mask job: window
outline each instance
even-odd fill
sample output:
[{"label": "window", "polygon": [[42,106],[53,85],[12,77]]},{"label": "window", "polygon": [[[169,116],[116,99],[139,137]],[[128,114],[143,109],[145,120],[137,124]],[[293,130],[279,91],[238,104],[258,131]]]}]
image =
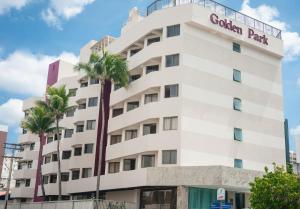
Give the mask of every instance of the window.
[{"label": "window", "polygon": [[135,129],[133,130],[126,130],[125,133],[125,140],[129,140],[137,137],[137,130]]},{"label": "window", "polygon": [[166,85],[165,88],[165,98],[176,97],[178,96],[178,84],[173,84],[175,85]]},{"label": "window", "polygon": [[31,179],[25,179],[25,187],[30,187],[30,185]]},{"label": "window", "polygon": [[177,150],[163,150],[162,153],[162,164],[176,164],[177,162]]},{"label": "window", "polygon": [[164,120],[164,130],[177,130],[178,122],[178,117],[176,116],[172,117],[165,117]]},{"label": "window", "polygon": [[43,176],[43,182],[44,184],[48,184],[49,180],[49,176]]},{"label": "window", "polygon": [[76,180],[79,179],[80,175],[80,170],[78,169],[74,170],[72,170],[72,180]]},{"label": "window", "polygon": [[78,124],[80,125],[76,125],[76,132],[78,133],[79,132],[83,132],[84,130],[84,125],[82,124]]},{"label": "window", "polygon": [[241,82],[241,71],[234,69],[233,70],[233,81],[240,82]]},{"label": "window", "polygon": [[64,136],[64,138],[71,138],[73,134],[73,131],[75,130],[71,129],[65,129]]},{"label": "window", "polygon": [[243,168],[243,161],[240,159],[234,159],[234,168]]},{"label": "window", "polygon": [[241,111],[241,99],[237,98],[233,98],[233,109],[239,111]]},{"label": "window", "polygon": [[156,93],[152,93],[154,94],[147,94],[145,95],[144,104],[150,103],[153,102],[157,102],[158,100],[158,94]]},{"label": "window", "polygon": [[121,142],[122,136],[123,135],[111,135],[110,145],[116,144]]},{"label": "window", "polygon": [[135,102],[128,102],[127,105],[127,111],[130,111],[139,107],[139,102],[137,101],[133,101]]},{"label": "window", "polygon": [[167,37],[179,36],[180,34],[180,24],[178,24],[176,25],[168,26],[167,29]]},{"label": "window", "polygon": [[85,129],[90,130],[95,130],[96,128],[96,120],[87,120],[87,128]]},{"label": "window", "polygon": [[242,129],[238,128],[234,128],[234,140],[241,141],[242,141]]},{"label": "window", "polygon": [[115,108],[117,109],[113,109],[112,113],[112,117],[115,117],[120,115],[123,114],[123,108]]},{"label": "window", "polygon": [[69,96],[71,97],[75,97],[76,95],[77,89],[69,89]]},{"label": "window", "polygon": [[61,181],[64,182],[69,181],[69,172],[65,172],[61,173]]},{"label": "window", "polygon": [[71,155],[71,150],[65,150],[67,151],[63,151],[62,154],[62,158],[63,160],[68,159],[70,159]]},{"label": "window", "polygon": [[57,162],[58,160],[58,155],[55,153],[56,154],[52,154],[52,162]]},{"label": "window", "polygon": [[86,104],[84,100],[84,103],[82,103],[78,104],[78,110],[85,109],[86,109]]},{"label": "window", "polygon": [[155,155],[143,155],[142,158],[142,168],[150,167],[154,167],[155,165]]},{"label": "window", "polygon": [[73,117],[75,112],[75,108],[73,108],[69,110],[66,112],[66,117]]},{"label": "window", "polygon": [[93,144],[85,144],[84,147],[84,153],[86,154],[93,153]]},{"label": "window", "polygon": [[27,132],[27,130],[26,129],[22,129],[22,134],[26,134]]},{"label": "window", "polygon": [[130,75],[129,78],[128,82],[130,83],[134,81],[139,79],[141,76],[140,74],[135,74],[137,75]]},{"label": "window", "polygon": [[156,133],[156,124],[154,123],[152,124],[144,124],[143,127],[143,135],[154,134]]},{"label": "window", "polygon": [[115,173],[119,172],[120,167],[120,163],[118,162],[113,162],[109,163],[109,168],[108,172],[111,173]]},{"label": "window", "polygon": [[98,101],[98,97],[92,97],[88,99],[88,107],[92,107],[97,106]]},{"label": "window", "polygon": [[167,67],[178,66],[179,64],[179,54],[174,54],[172,55],[167,55],[166,57],[166,61],[165,66]]},{"label": "window", "polygon": [[33,161],[28,161],[27,164],[27,168],[32,168]]},{"label": "window", "polygon": [[20,162],[18,162],[18,170],[21,170],[22,168],[22,163]]},{"label": "window", "polygon": [[88,81],[83,81],[80,83],[80,87],[87,87],[88,85]]},{"label": "window", "polygon": [[30,150],[34,150],[35,146],[35,143],[31,143],[30,146]]},{"label": "window", "polygon": [[21,182],[22,181],[17,179],[15,185],[16,188],[20,187],[21,183]]},{"label": "window", "polygon": [[147,40],[147,44],[148,46],[152,44],[152,43],[159,42],[160,41],[160,37],[153,37],[155,38],[150,38]]},{"label": "window", "polygon": [[135,170],[136,163],[136,159],[124,159],[124,167],[123,169],[124,171]]},{"label": "window", "polygon": [[44,164],[50,163],[51,161],[51,156],[45,156],[44,159]]},{"label": "window", "polygon": [[54,139],[54,137],[47,137],[47,143],[51,143]]},{"label": "window", "polygon": [[50,177],[50,182],[48,183],[56,183],[57,181],[57,175],[55,174],[51,174]]},{"label": "window", "polygon": [[92,176],[92,168],[83,168],[82,171],[82,178],[87,178]]},{"label": "window", "polygon": [[147,66],[146,69],[146,74],[150,74],[148,73],[159,71],[159,65],[150,65],[152,66]]},{"label": "window", "polygon": [[75,147],[74,150],[74,156],[81,156],[82,154],[82,147]]},{"label": "window", "polygon": [[233,51],[240,53],[241,53],[241,51],[240,44],[236,43],[233,43]]},{"label": "window", "polygon": [[140,51],[142,49],[134,49],[130,50],[130,56],[132,56]]},{"label": "window", "polygon": [[95,84],[99,84],[99,79],[95,78],[91,78],[90,81],[91,86],[92,85]]}]

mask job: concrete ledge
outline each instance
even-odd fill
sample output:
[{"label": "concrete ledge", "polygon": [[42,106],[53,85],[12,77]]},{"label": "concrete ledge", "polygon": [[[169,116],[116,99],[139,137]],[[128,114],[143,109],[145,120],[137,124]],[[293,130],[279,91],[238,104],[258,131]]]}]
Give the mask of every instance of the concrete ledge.
[{"label": "concrete ledge", "polygon": [[171,167],[149,168],[147,170],[147,186],[178,186],[182,185],[187,186],[193,186],[209,188],[216,188],[223,187],[226,189],[238,191],[245,192],[249,191],[249,183],[253,181],[255,177],[263,175],[264,172],[241,169],[234,168],[222,166],[188,166],[184,167]]}]

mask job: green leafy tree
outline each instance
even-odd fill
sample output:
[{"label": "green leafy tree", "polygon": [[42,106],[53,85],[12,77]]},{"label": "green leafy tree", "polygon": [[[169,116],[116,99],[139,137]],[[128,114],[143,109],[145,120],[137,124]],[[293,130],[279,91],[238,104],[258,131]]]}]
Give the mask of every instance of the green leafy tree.
[{"label": "green leafy tree", "polygon": [[52,116],[48,109],[43,106],[39,106],[34,107],[29,113],[21,123],[22,128],[23,128],[29,131],[34,134],[37,134],[39,137],[40,146],[39,147],[39,155],[38,159],[39,161],[38,163],[37,176],[39,176],[41,184],[43,199],[44,201],[45,199],[45,192],[42,174],[41,167],[42,161],[43,143],[45,139],[45,134],[52,133],[53,133],[54,118]]},{"label": "green leafy tree", "polygon": [[59,125],[60,121],[63,117],[65,113],[73,107],[69,107],[68,104],[70,95],[67,92],[65,86],[62,86],[58,87],[48,87],[46,97],[46,101],[39,101],[38,103],[48,109],[55,121],[55,133],[57,140],[57,154],[58,162],[57,160],[58,168],[58,200],[62,200],[62,194],[61,173],[61,168],[60,147],[60,133],[61,129]]},{"label": "green leafy tree", "polygon": [[274,164],[274,171],[270,171],[265,167],[265,174],[261,177],[256,177],[254,182],[250,183],[251,189],[250,201],[252,209],[300,209],[300,179],[296,175],[292,173],[291,169],[287,169],[287,172],[283,167],[279,167]]},{"label": "green leafy tree", "polygon": [[96,196],[96,200],[99,200],[100,175],[101,173],[101,163],[102,159],[101,150],[103,149],[104,131],[104,127],[106,115],[105,116],[104,104],[107,102],[104,96],[104,87],[106,82],[112,82],[121,86],[126,86],[128,83],[128,70],[127,61],[119,55],[111,54],[104,50],[103,49],[101,55],[95,54],[91,54],[90,58],[88,63],[80,63],[75,66],[75,70],[79,71],[83,71],[89,78],[95,79],[99,79],[101,87],[100,94],[100,102],[101,108],[98,110],[102,112],[102,121],[98,120],[98,128],[101,123],[101,130],[99,150],[99,163],[97,173]]}]

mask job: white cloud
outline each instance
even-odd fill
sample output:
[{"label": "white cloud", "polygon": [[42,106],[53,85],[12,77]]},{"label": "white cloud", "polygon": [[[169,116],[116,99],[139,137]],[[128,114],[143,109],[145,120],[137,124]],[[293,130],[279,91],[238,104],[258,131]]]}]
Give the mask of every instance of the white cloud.
[{"label": "white cloud", "polygon": [[61,59],[69,62],[74,64],[77,63],[78,59],[73,53],[65,52],[58,56],[54,56],[44,55],[40,54],[36,55],[29,52],[19,51],[15,51],[6,58],[7,59],[0,60],[0,90],[12,93],[16,93],[24,95],[28,95],[39,96],[43,95],[46,87],[46,81],[48,69],[48,65],[56,60]]},{"label": "white cloud", "polygon": [[4,14],[5,13],[10,11],[11,9],[15,9],[19,10],[31,1],[32,0],[1,0],[0,3],[0,15]]},{"label": "white cloud", "polygon": [[285,59],[289,61],[293,60],[299,57],[300,55],[300,36],[297,32],[293,32],[289,30],[289,26],[286,22],[278,20],[280,14],[277,8],[267,5],[263,4],[255,8],[251,7],[250,4],[250,0],[244,0],[241,8],[241,12],[267,23],[282,30],[282,38],[284,42],[284,47]]},{"label": "white cloud", "polygon": [[42,18],[47,24],[56,28],[60,30],[62,29],[61,24],[62,26],[62,20],[68,20],[73,17],[74,17],[82,12],[87,5],[92,3],[96,0],[69,0],[65,1],[59,0],[50,0],[49,6],[47,9],[42,11]]},{"label": "white cloud", "polygon": [[289,132],[290,132],[291,135],[295,136],[300,134],[300,125],[296,126],[295,128],[291,128]]},{"label": "white cloud", "polygon": [[0,104],[0,123],[11,126],[18,125],[23,117],[22,107],[23,103],[23,101],[19,99],[9,99],[6,103],[2,104]]}]

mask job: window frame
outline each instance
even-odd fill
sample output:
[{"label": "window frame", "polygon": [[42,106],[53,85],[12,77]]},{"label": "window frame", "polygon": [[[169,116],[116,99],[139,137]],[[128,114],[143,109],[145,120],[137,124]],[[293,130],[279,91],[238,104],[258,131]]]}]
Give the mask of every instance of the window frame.
[{"label": "window frame", "polygon": [[[168,85],[165,85],[164,94],[164,98],[169,98],[178,97],[179,95],[179,84],[172,84]],[[172,94],[172,87],[175,87],[176,91],[176,94]],[[168,92],[167,88],[169,88],[169,89],[168,95],[169,94],[167,97],[167,90]]]},{"label": "window frame", "polygon": [[[146,123],[148,124],[143,124],[143,136],[153,134],[157,134],[157,125],[158,127],[157,123]],[[149,133],[145,133],[145,131],[147,127],[151,128],[149,130]],[[155,127],[155,131],[154,133],[154,129],[151,129]]]},{"label": "window frame", "polygon": [[92,97],[88,98],[88,107],[94,107],[98,106],[98,97]]},{"label": "window frame", "polygon": [[180,55],[178,52],[177,54],[173,54],[167,55],[165,57],[165,66],[166,68],[171,67],[179,66],[180,64]]},{"label": "window frame", "polygon": [[242,82],[241,75],[241,71],[236,69],[233,69],[233,81],[240,83]]},{"label": "window frame", "polygon": [[109,162],[108,167],[108,172],[109,174],[118,173],[120,172],[120,162]]},{"label": "window frame", "polygon": [[181,31],[181,27],[180,24],[177,24],[173,25],[167,26],[167,38],[178,36],[180,36]]},{"label": "window frame", "polygon": [[[177,150],[162,150],[162,164],[166,165],[167,164],[177,164]],[[166,158],[167,156],[167,160]]]},{"label": "window frame", "polygon": [[87,120],[86,125],[86,130],[96,130],[96,120]]},{"label": "window frame", "polygon": [[74,154],[72,155],[77,156],[82,156],[82,146],[78,147],[74,147]]},{"label": "window frame", "polygon": [[241,45],[239,43],[233,42],[232,49],[234,52],[241,53]]},{"label": "window frame", "polygon": [[[94,149],[94,144],[92,143],[87,143],[89,144],[84,144],[84,154],[92,154]],[[90,147],[88,149],[88,146],[92,146]]]},{"label": "window frame", "polygon": [[234,97],[233,100],[233,110],[240,111],[242,111],[242,100],[240,98]]},{"label": "window frame", "polygon": [[[170,116],[168,117],[164,117],[163,120],[163,130],[165,131],[178,130],[178,116]],[[166,127],[166,120],[170,120],[170,124],[169,127]],[[173,127],[174,124],[176,124],[176,127]],[[176,122],[174,122],[174,119],[176,119]]]},{"label": "window frame", "polygon": [[237,141],[241,141],[239,142],[243,141],[243,133],[241,128],[236,128],[235,126],[234,131],[234,140]]}]

